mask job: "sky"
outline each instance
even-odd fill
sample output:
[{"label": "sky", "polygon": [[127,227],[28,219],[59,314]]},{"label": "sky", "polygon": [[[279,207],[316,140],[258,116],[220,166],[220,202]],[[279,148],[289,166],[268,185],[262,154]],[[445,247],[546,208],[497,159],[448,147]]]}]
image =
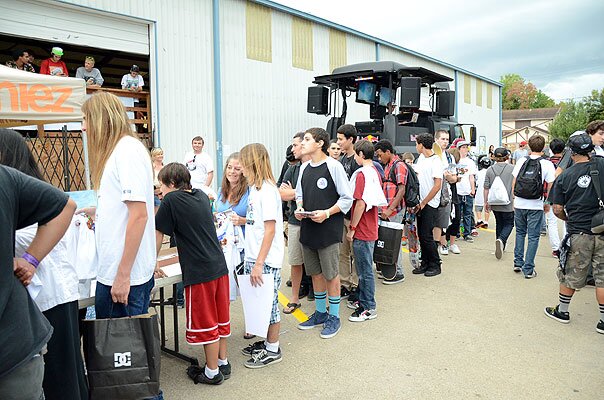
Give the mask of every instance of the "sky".
[{"label": "sky", "polygon": [[505,2],[490,0],[423,0],[419,1],[393,0],[276,0],[276,2],[346,26],[470,71],[497,81],[506,73],[517,73],[557,101],[569,99],[579,100],[594,90],[604,89],[604,32],[602,18],[604,11],[604,0],[509,0]]}]

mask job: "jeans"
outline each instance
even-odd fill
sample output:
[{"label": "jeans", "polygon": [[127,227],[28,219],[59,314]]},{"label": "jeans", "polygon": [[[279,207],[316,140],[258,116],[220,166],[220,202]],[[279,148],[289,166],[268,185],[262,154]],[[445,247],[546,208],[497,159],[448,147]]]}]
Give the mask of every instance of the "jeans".
[{"label": "jeans", "polygon": [[[532,274],[535,266],[534,261],[538,247],[540,236],[541,227],[543,222],[544,216],[543,210],[515,209],[516,239],[514,253],[514,266],[521,266],[524,274],[528,275]],[[528,243],[525,256],[524,252],[525,239],[528,234]]]},{"label": "jeans", "polygon": [[149,281],[143,284],[130,287],[130,292],[128,298],[128,305],[112,302],[111,291],[111,287],[97,282],[95,297],[95,308],[97,319],[114,318],[139,315],[147,313],[149,307],[151,290],[154,286],[154,278],[151,278]]},{"label": "jeans", "polygon": [[513,211],[506,212],[500,211],[493,211],[496,221],[496,239],[501,239],[505,248],[509,237],[512,231],[514,226],[514,222],[515,214]]},{"label": "jeans", "polygon": [[473,219],[473,213],[474,197],[467,195],[460,195],[461,221],[463,229],[463,236],[464,238],[470,235],[472,231],[473,225],[472,221]]},{"label": "jeans", "polygon": [[42,355],[37,355],[10,372],[9,374],[0,378],[0,399],[45,400],[42,385],[44,373],[44,363]]},{"label": "jeans", "polygon": [[173,298],[175,298],[177,302],[177,305],[184,305],[184,282],[181,281],[176,284],[176,287],[177,291],[175,295],[173,295]]},{"label": "jeans", "polygon": [[[396,274],[397,276],[401,275],[404,276],[403,261],[403,253],[402,248],[399,252],[399,254],[396,265]],[[391,216],[389,219],[390,221],[398,223],[404,223],[403,221],[405,214],[406,210],[403,208],[401,211],[396,214]]]},{"label": "jeans", "polygon": [[356,268],[359,280],[358,292],[358,296],[360,304],[365,310],[372,310],[376,308],[375,295],[375,283],[373,271],[373,256],[375,241],[367,241],[356,239],[354,239],[352,245],[354,255],[356,262]]}]

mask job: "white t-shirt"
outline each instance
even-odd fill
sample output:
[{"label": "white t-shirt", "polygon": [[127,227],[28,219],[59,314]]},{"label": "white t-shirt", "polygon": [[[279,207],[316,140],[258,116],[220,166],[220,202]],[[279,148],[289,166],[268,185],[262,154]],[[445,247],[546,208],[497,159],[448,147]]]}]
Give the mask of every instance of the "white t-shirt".
[{"label": "white t-shirt", "polygon": [[125,75],[124,75],[121,81],[121,86],[124,88],[129,89],[133,87],[138,87],[142,88],[144,85],[144,81],[141,75],[140,74],[135,77],[134,77],[129,73]]},{"label": "white t-shirt", "polygon": [[[514,199],[514,208],[532,210],[543,210],[543,199],[526,199],[516,196]],[[548,160],[542,159],[540,160],[542,176],[542,181],[551,184],[555,179],[555,166]],[[527,157],[517,160],[512,173],[516,179],[522,166],[526,160]],[[540,156],[534,155],[529,155],[533,160]]]},{"label": "white t-shirt", "polygon": [[185,164],[191,175],[191,184],[193,188],[201,189],[203,190],[206,185],[208,174],[214,171],[212,159],[205,153],[195,154],[191,151],[186,153],[183,164]]},{"label": "white t-shirt", "polygon": [[259,191],[253,186],[250,187],[246,216],[245,243],[245,260],[251,262],[255,262],[258,256],[265,233],[264,222],[273,220],[276,221],[275,230],[275,234],[268,254],[264,263],[273,268],[281,268],[284,255],[283,221],[280,195],[276,186],[265,181]]},{"label": "white t-shirt", "polygon": [[477,174],[477,169],[476,165],[473,160],[468,157],[463,157],[465,158],[461,158],[458,164],[460,168],[467,170],[464,174],[460,175],[461,179],[457,184],[457,191],[458,195],[462,196],[466,196],[471,194],[470,176]]},{"label": "white t-shirt", "polygon": [[479,206],[484,206],[484,184],[486,176],[486,172],[487,170],[486,168],[477,172],[476,179],[476,194],[475,196],[474,205]]},{"label": "white t-shirt", "polygon": [[[420,189],[420,200],[424,200],[432,189],[435,183],[433,179],[437,178],[443,179],[443,164],[441,158],[436,155],[427,158],[422,154],[420,154],[414,167],[417,173]],[[440,189],[433,198],[427,204],[434,208],[438,208],[440,204],[440,199],[441,193]]]},{"label": "white t-shirt", "polygon": [[128,209],[124,201],[144,202],[147,210],[147,220],[140,246],[131,271],[130,278],[131,286],[144,284],[152,278],[156,261],[153,186],[153,172],[149,153],[138,139],[130,136],[126,136],[120,140],[106,163],[97,194],[97,205],[95,227],[98,261],[98,282],[111,286],[116,275],[119,264],[123,255],[128,217]]}]

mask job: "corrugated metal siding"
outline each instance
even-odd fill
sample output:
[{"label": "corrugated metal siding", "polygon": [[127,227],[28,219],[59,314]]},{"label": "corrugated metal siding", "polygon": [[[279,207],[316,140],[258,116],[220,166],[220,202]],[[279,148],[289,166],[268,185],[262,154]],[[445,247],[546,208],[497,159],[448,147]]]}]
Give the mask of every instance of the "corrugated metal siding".
[{"label": "corrugated metal siding", "polygon": [[[155,81],[155,49],[151,49],[152,69],[150,72],[153,97],[160,100],[158,104],[161,122],[161,145],[165,152],[166,161],[182,161],[185,151],[190,150],[190,139],[199,134],[206,139],[206,151],[213,156],[216,150],[213,110],[212,43],[212,1],[184,0],[165,1],[157,0],[68,0],[70,3],[133,17],[157,21],[155,25],[157,32],[157,67],[159,75]],[[154,102],[154,120],[157,121],[157,110]]]}]

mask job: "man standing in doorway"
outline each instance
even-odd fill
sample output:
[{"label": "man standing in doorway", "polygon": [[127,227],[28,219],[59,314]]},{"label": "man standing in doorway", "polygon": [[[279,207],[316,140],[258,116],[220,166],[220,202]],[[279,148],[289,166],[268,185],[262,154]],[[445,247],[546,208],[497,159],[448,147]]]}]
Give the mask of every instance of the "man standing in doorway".
[{"label": "man standing in doorway", "polygon": [[207,154],[202,152],[204,145],[204,140],[201,136],[197,136],[192,139],[192,151],[186,153],[184,162],[191,175],[191,183],[192,187],[206,191],[211,185],[214,172],[213,163],[211,159]]},{"label": "man standing in doorway", "polygon": [[[344,216],[344,226],[342,238],[342,244],[340,245],[339,264],[339,271],[341,287],[341,297],[346,298],[352,293],[356,293],[358,285],[358,278],[352,252],[351,242],[346,239],[346,235],[349,233],[351,212],[347,212]],[[358,134],[356,128],[350,124],[344,124],[337,129],[337,144],[340,146],[342,154],[340,161],[346,173],[348,180],[352,175],[360,166],[356,163],[355,158],[354,144]],[[350,301],[356,301],[356,298],[351,298]]]}]

